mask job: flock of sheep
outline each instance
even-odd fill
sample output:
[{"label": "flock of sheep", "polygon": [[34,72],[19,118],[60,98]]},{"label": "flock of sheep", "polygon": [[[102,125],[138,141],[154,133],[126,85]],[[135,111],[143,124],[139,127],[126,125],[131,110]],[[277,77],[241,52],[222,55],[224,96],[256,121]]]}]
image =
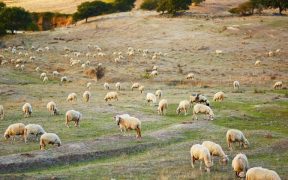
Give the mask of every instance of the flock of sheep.
[{"label": "flock of sheep", "polygon": [[[47,133],[40,124],[29,124],[25,126],[22,122],[9,125],[4,134],[5,139],[12,137],[13,142],[16,135],[21,135],[26,143],[30,135],[36,136],[36,140],[40,136],[39,144],[42,151],[49,144],[61,146],[61,139],[54,133]],[[220,156],[220,164],[225,164],[230,160],[220,145],[210,141],[205,141],[201,144],[195,144],[190,148],[191,160],[191,164],[193,168],[196,160],[200,160],[200,170],[203,161],[208,173],[213,165],[213,156]],[[281,179],[275,171],[270,170],[259,167],[249,168],[248,159],[245,154],[238,153],[232,161],[232,167],[238,177],[246,177],[247,180],[254,179],[271,179],[276,180]],[[175,112],[179,115],[182,111],[186,116],[193,103],[193,119],[198,119],[196,114],[206,114],[210,120],[214,120],[215,116],[209,102],[207,97],[201,94],[192,94],[189,100],[181,100]],[[114,116],[115,120],[120,129],[124,133],[129,130],[135,130],[137,134],[136,138],[141,138],[141,122],[138,118],[130,116],[128,113]],[[159,99],[157,110],[159,115],[166,115],[168,107],[168,100],[163,98],[163,91],[159,89],[154,93],[148,92],[146,95],[146,102],[156,104]],[[240,147],[249,148],[249,143],[242,132],[236,129],[231,129],[226,132],[226,137],[228,148],[232,151],[232,143],[238,142]],[[75,126],[79,128],[82,115],[79,111],[70,110],[65,113],[65,124],[69,129],[69,122],[74,122]],[[0,60],[0,64],[4,65],[8,63],[16,64],[15,67],[23,71],[25,67],[25,63],[33,62],[37,57],[31,56],[28,60],[16,59],[7,60],[1,55]],[[118,91],[122,90],[121,83],[117,82],[115,85],[117,91],[109,91],[104,98],[105,102],[113,100],[118,101]],[[93,46],[88,45],[88,49],[93,49],[97,51],[97,55],[90,52],[86,53],[85,57],[107,56],[98,45]],[[137,51],[133,48],[129,46],[127,53],[128,57],[141,52],[144,57],[149,56],[149,51],[138,49]],[[58,115],[59,111],[55,102],[52,101],[47,104],[47,110],[53,115]],[[22,108],[24,117],[29,117],[32,113],[32,107],[30,103],[25,103]],[[90,60],[82,64],[80,60],[70,58],[70,66],[74,66],[80,64],[83,69],[90,65]],[[88,102],[91,98],[91,92],[88,90],[92,87],[92,83],[88,82],[86,86],[89,89],[83,93],[83,101]],[[40,73],[40,77],[44,83],[49,81],[46,71],[41,73],[41,69],[38,65],[34,70]],[[218,92],[213,96],[213,101],[223,101],[225,96],[224,92]],[[115,57],[115,64],[125,58],[122,52],[114,52]],[[68,95],[66,102],[72,102],[77,101],[77,94],[73,92]],[[142,93],[145,87],[137,82],[132,84],[131,90],[138,89]],[[15,54],[19,49],[24,51],[25,47],[9,47],[5,51]],[[45,53],[45,51],[50,51],[50,47],[40,48],[31,47],[31,50],[40,53]],[[158,66],[153,66],[150,76],[154,77],[158,75]],[[152,55],[152,59],[167,55],[160,52],[156,52]],[[274,89],[281,89],[284,84],[280,81],[274,84]],[[4,119],[4,107],[0,104],[0,118]],[[234,81],[233,84],[234,89],[239,89],[240,85],[239,81]],[[61,84],[68,81],[67,75],[60,78]],[[109,83],[105,82],[103,86],[105,90],[111,90]],[[70,48],[65,47],[65,57],[69,57]],[[58,77],[61,75],[58,71],[53,71],[51,76]],[[194,79],[194,73],[189,73],[185,79]],[[83,54],[79,52],[72,52],[73,56],[78,57]],[[17,55],[29,56],[28,52],[24,53],[20,51]],[[261,63],[256,61],[255,66]],[[218,55],[220,52],[216,52]],[[98,65],[102,65],[100,62]]]}]

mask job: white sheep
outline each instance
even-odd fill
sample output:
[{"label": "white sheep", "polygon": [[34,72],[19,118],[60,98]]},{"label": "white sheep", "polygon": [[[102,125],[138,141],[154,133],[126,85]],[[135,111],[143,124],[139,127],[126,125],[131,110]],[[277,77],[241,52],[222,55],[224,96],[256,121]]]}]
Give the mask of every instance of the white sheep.
[{"label": "white sheep", "polygon": [[44,72],[40,74],[40,79],[44,79],[42,78],[47,77],[47,74]]},{"label": "white sheep", "polygon": [[124,132],[130,130],[136,130],[137,135],[136,138],[141,138],[141,121],[137,118],[125,115],[126,116],[116,116],[117,118],[116,117],[116,122],[119,127],[122,133],[124,130]]},{"label": "white sheep", "polygon": [[37,72],[41,71],[40,70],[40,67],[36,67],[35,70]]},{"label": "white sheep", "polygon": [[155,92],[156,98],[157,96],[160,100],[163,94],[162,90],[158,90]]},{"label": "white sheep", "polygon": [[273,51],[269,51],[268,54],[269,58],[270,57],[274,56],[274,52]]},{"label": "white sheep", "polygon": [[53,77],[56,77],[60,75],[61,74],[57,71],[53,71],[52,73]]},{"label": "white sheep", "polygon": [[118,81],[115,85],[116,89],[119,90],[121,89],[121,83],[119,82]]},{"label": "white sheep", "polygon": [[24,133],[25,125],[22,123],[17,123],[9,125],[4,134],[4,138],[7,139],[11,137],[12,137],[12,142],[15,141],[15,136],[17,135],[21,135],[23,138],[24,140]]},{"label": "white sheep", "polygon": [[138,88],[138,89],[142,95],[142,91],[143,92],[145,87],[142,85]]},{"label": "white sheep", "polygon": [[256,66],[260,65],[261,61],[259,60],[257,60],[254,65]]},{"label": "white sheep", "polygon": [[109,90],[110,88],[108,83],[106,81],[103,86],[104,86],[105,90]]},{"label": "white sheep", "polygon": [[210,172],[210,168],[214,165],[213,164],[210,154],[209,150],[206,147],[199,144],[195,144],[191,147],[190,151],[191,159],[191,164],[192,168],[194,168],[194,164],[196,160],[200,160],[200,171],[202,168],[202,162],[203,160],[205,164],[205,168],[207,172]]},{"label": "white sheep", "polygon": [[133,83],[131,87],[132,92],[133,90],[133,89],[141,87],[140,86],[140,84],[138,83]]},{"label": "white sheep", "polygon": [[148,103],[153,102],[151,103],[156,103],[157,100],[155,95],[152,93],[147,93],[146,98],[146,100]]},{"label": "white sheep", "polygon": [[38,140],[38,136],[40,136],[45,133],[46,133],[44,129],[42,128],[43,127],[37,124],[29,124],[25,126],[24,133],[24,139],[26,144],[27,142],[27,138],[28,140],[29,135],[33,135],[36,136],[37,142]]},{"label": "white sheep", "polygon": [[91,97],[91,93],[89,91],[85,91],[83,94],[83,99],[86,103],[87,102],[89,101]]},{"label": "white sheep", "polygon": [[86,85],[87,88],[90,89],[91,89],[92,83],[90,82],[89,81]]},{"label": "white sheep", "polygon": [[234,81],[233,84],[233,88],[235,89],[239,89],[240,88],[240,84],[239,81]]},{"label": "white sheep", "polygon": [[150,74],[150,77],[156,77],[158,75],[158,71],[157,70],[153,70]]},{"label": "white sheep", "polygon": [[223,54],[223,51],[221,50],[215,50],[215,53],[218,55]]},{"label": "white sheep", "polygon": [[67,80],[69,79],[65,76],[61,77],[61,81],[60,79],[61,83],[69,81]]},{"label": "white sheep", "polygon": [[283,84],[282,81],[279,81],[275,83],[273,87],[275,89],[282,89]]},{"label": "white sheep", "polygon": [[164,115],[167,110],[168,106],[168,101],[165,99],[163,99],[159,102],[157,110],[159,115]]},{"label": "white sheep", "polygon": [[194,104],[193,111],[193,119],[196,118],[196,121],[198,119],[196,115],[196,114],[200,113],[204,114],[208,114],[210,120],[213,120],[214,118],[214,114],[211,108],[210,107],[203,104],[196,104],[195,106]]},{"label": "white sheep", "polygon": [[218,92],[214,95],[213,100],[214,101],[223,101],[224,99],[224,92]]},{"label": "white sheep", "polygon": [[194,74],[193,73],[189,73],[186,77],[186,79],[194,79]]},{"label": "white sheep", "polygon": [[183,110],[185,112],[185,116],[186,116],[188,111],[191,107],[191,103],[187,100],[182,100],[184,101],[180,101],[179,105],[176,111],[176,113],[179,115]]},{"label": "white sheep", "polygon": [[275,171],[260,167],[252,167],[254,168],[250,168],[246,173],[246,180],[281,180],[280,176],[275,172]]},{"label": "white sheep", "polygon": [[77,94],[75,93],[70,93],[67,98],[66,100],[69,102],[76,101],[77,101]]},{"label": "white sheep", "polygon": [[23,71],[25,66],[23,63],[20,67],[21,69],[21,71]]},{"label": "white sheep", "polygon": [[49,80],[47,76],[46,75],[43,79],[43,83],[47,83],[48,81]]},{"label": "white sheep", "polygon": [[226,134],[226,138],[227,144],[229,149],[232,150],[232,148],[231,143],[235,142],[239,142],[239,146],[241,147],[243,146],[244,148],[248,148],[249,144],[248,140],[246,139],[244,135],[240,130],[234,129],[229,129]]},{"label": "white sheep", "polygon": [[82,115],[80,112],[74,110],[70,110],[68,111],[67,111],[65,116],[66,118],[66,120],[65,125],[69,128],[68,122],[69,123],[70,121],[74,121],[74,123],[75,127],[79,127],[80,126],[79,123],[80,119],[81,121]]},{"label": "white sheep", "polygon": [[232,167],[234,172],[235,170],[235,175],[238,177],[244,178],[245,176],[245,174],[249,167],[249,165],[247,157],[245,154],[240,153],[236,155],[232,161]]},{"label": "white sheep", "polygon": [[116,92],[108,92],[104,98],[104,99],[107,103],[108,100],[110,100],[114,99],[118,101],[118,93]]},{"label": "white sheep", "polygon": [[22,111],[24,115],[24,117],[28,117],[31,116],[32,112],[32,108],[31,104],[27,103],[25,103],[22,107]]},{"label": "white sheep", "polygon": [[152,69],[152,70],[156,70],[157,72],[158,68],[155,64]]},{"label": "white sheep", "polygon": [[50,113],[52,115],[58,115],[59,113],[59,111],[56,106],[56,103],[52,101],[51,100],[48,104],[47,102],[47,109]]},{"label": "white sheep", "polygon": [[1,120],[4,119],[4,109],[3,105],[0,105],[0,118]]},{"label": "white sheep", "polygon": [[213,162],[213,156],[218,156],[222,158],[218,161],[225,164],[229,161],[229,160],[228,156],[225,154],[221,146],[220,145],[215,143],[211,141],[205,141],[201,144],[204,146],[209,150],[212,160]]},{"label": "white sheep", "polygon": [[59,137],[54,133],[44,133],[40,138],[40,148],[41,150],[45,150],[46,145],[50,144],[55,145],[57,145],[59,148],[61,145],[61,141]]},{"label": "white sheep", "polygon": [[210,102],[209,101],[204,95],[198,94],[192,94],[190,97],[190,101],[191,105],[193,103],[202,103],[208,106],[210,106]]}]

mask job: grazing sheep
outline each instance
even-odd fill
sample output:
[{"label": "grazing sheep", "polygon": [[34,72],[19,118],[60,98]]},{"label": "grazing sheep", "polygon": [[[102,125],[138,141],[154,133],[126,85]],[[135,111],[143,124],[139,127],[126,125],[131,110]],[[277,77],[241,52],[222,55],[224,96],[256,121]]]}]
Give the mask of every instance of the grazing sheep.
[{"label": "grazing sheep", "polygon": [[179,115],[183,110],[185,113],[185,117],[187,115],[187,111],[190,109],[191,105],[189,101],[188,100],[184,100],[180,102],[178,107],[176,111],[176,113]]},{"label": "grazing sheep", "polygon": [[118,93],[116,92],[108,92],[104,98],[104,99],[107,103],[108,100],[110,100],[114,99],[118,101]]},{"label": "grazing sheep", "polygon": [[239,147],[243,147],[242,146],[245,148],[248,148],[249,144],[248,140],[246,139],[244,135],[240,130],[234,129],[229,129],[226,134],[226,139],[228,146],[228,147],[231,151],[232,149],[231,143],[235,142],[239,142]]},{"label": "grazing sheep", "polygon": [[0,105],[0,118],[1,120],[4,119],[4,109],[3,105]]},{"label": "grazing sheep", "polygon": [[186,77],[186,79],[194,79],[194,74],[193,73],[189,73]]},{"label": "grazing sheep", "polygon": [[40,79],[44,79],[42,78],[47,77],[47,74],[43,72],[43,73],[40,74]]},{"label": "grazing sheep", "polygon": [[65,76],[62,76],[64,77],[61,77],[61,83],[69,81],[67,80],[69,79]]},{"label": "grazing sheep", "polygon": [[277,173],[275,171],[260,167],[255,167],[251,168],[247,171],[246,176],[246,180],[281,180],[281,179]]},{"label": "grazing sheep", "polygon": [[133,89],[141,87],[140,86],[140,84],[138,83],[133,83],[131,87],[132,92],[133,90]]},{"label": "grazing sheep", "polygon": [[275,83],[273,87],[275,89],[282,89],[283,84],[282,81],[279,81]]},{"label": "grazing sheep", "polygon": [[200,113],[204,114],[208,114],[210,120],[213,120],[214,116],[214,114],[211,108],[210,107],[203,104],[196,104],[193,108],[193,120],[196,116],[196,120],[198,119],[196,115],[196,114]]},{"label": "grazing sheep", "polygon": [[155,64],[152,69],[152,71],[156,70],[157,72],[158,68]]},{"label": "grazing sheep", "polygon": [[240,88],[240,84],[239,81],[234,81],[233,84],[233,88],[235,89],[239,89]]},{"label": "grazing sheep", "polygon": [[52,73],[53,77],[56,77],[60,75],[61,74],[57,71],[53,71]]},{"label": "grazing sheep", "polygon": [[222,158],[218,161],[225,164],[229,161],[229,160],[228,156],[225,154],[221,146],[220,145],[215,143],[211,141],[205,141],[201,144],[204,146],[209,150],[212,160],[213,162],[213,156],[218,156]]},{"label": "grazing sheep", "polygon": [[222,92],[218,92],[214,95],[213,100],[214,101],[223,101],[224,99],[224,93]]},{"label": "grazing sheep", "polygon": [[[240,153],[236,155],[232,161],[232,167],[234,172],[235,170],[235,174],[237,177],[241,177],[244,178],[245,177],[245,174],[249,167],[249,165],[247,157],[245,154]],[[244,177],[241,176],[243,176],[244,174]],[[245,173],[242,173],[243,172]]]},{"label": "grazing sheep", "polygon": [[48,77],[46,75],[43,79],[43,83],[49,82],[48,81]]},{"label": "grazing sheep", "polygon": [[154,77],[158,75],[158,71],[157,70],[153,70],[150,74],[150,77]]},{"label": "grazing sheep", "polygon": [[27,103],[25,103],[22,108],[22,109],[24,116],[25,117],[27,117],[31,116],[32,112],[32,108],[31,104]]},{"label": "grazing sheep", "polygon": [[194,164],[196,160],[200,160],[200,170],[202,170],[202,161],[204,161],[206,167],[205,168],[207,172],[210,172],[210,168],[213,166],[213,162],[212,162],[209,150],[206,147],[199,144],[195,144],[191,147],[190,151],[191,157],[191,164],[192,168],[194,168]]},{"label": "grazing sheep", "polygon": [[119,83],[118,81],[115,85],[116,89],[120,91],[121,87],[120,81]]},{"label": "grazing sheep", "polygon": [[68,102],[77,101],[77,94],[75,93],[70,93],[67,98],[67,100]]},{"label": "grazing sheep", "polygon": [[158,114],[160,115],[164,115],[167,113],[163,113],[167,110],[168,106],[168,101],[166,99],[162,99],[159,103],[158,107],[157,111],[158,109]]},{"label": "grazing sheep", "polygon": [[47,102],[47,109],[50,113],[52,115],[58,115],[59,113],[59,112],[56,106],[56,103],[52,101],[51,100],[48,104]]},{"label": "grazing sheep", "polygon": [[274,52],[273,51],[269,51],[268,54],[269,58],[270,57],[274,56]]},{"label": "grazing sheep", "polygon": [[130,130],[136,130],[137,134],[136,138],[141,138],[141,121],[138,119],[134,117],[132,117],[128,115],[129,116],[118,116],[116,120],[117,124],[119,127],[122,133],[124,130],[124,132]]},{"label": "grazing sheep", "polygon": [[25,66],[23,63],[20,67],[21,69],[21,71],[23,71]]},{"label": "grazing sheep", "polygon": [[83,100],[86,102],[88,102],[91,96],[91,93],[89,91],[85,91],[83,94]]},{"label": "grazing sheep", "polygon": [[221,50],[215,50],[215,53],[218,55],[223,54],[223,51]]},{"label": "grazing sheep", "polygon": [[43,127],[37,124],[29,124],[25,126],[24,133],[24,137],[25,143],[27,143],[27,139],[29,136],[30,135],[35,135],[38,142],[38,138],[39,134],[40,136],[45,133],[46,133],[44,129],[42,128]]},{"label": "grazing sheep", "polygon": [[59,148],[61,145],[61,141],[60,139],[56,134],[52,133],[44,133],[40,138],[40,148],[41,150],[45,150],[46,145],[50,144],[54,145],[56,144]]},{"label": "grazing sheep", "polygon": [[161,90],[157,90],[155,93],[156,97],[158,97],[160,100],[163,93]]},{"label": "grazing sheep", "polygon": [[259,60],[258,59],[255,63],[255,67],[256,66],[260,65],[261,61]]},{"label": "grazing sheep", "polygon": [[146,98],[146,100],[148,103],[153,102],[151,103],[156,103],[157,100],[155,95],[152,93],[147,93]]},{"label": "grazing sheep", "polygon": [[202,103],[208,106],[210,106],[210,102],[208,101],[207,97],[203,96],[205,95],[198,94],[194,95],[196,94],[192,94],[190,97],[190,102],[191,104],[195,102],[196,103]]},{"label": "grazing sheep", "polygon": [[66,125],[69,129],[69,125],[68,124],[70,121],[74,121],[75,125],[75,127],[79,127],[79,125],[80,127],[79,122],[82,117],[82,114],[79,112],[74,110],[70,110],[68,111],[67,111],[65,116],[66,118],[65,126]]},{"label": "grazing sheep", "polygon": [[106,82],[105,81],[104,86],[105,90],[109,90],[110,88],[108,83]]},{"label": "grazing sheep", "polygon": [[138,88],[138,89],[142,95],[142,91],[143,92],[145,87],[142,85]]},{"label": "grazing sheep", "polygon": [[91,89],[92,83],[90,82],[88,82],[86,86],[88,89]]},{"label": "grazing sheep", "polygon": [[12,142],[15,141],[15,136],[17,135],[21,135],[23,138],[24,140],[24,133],[25,125],[22,123],[17,123],[9,125],[4,134],[4,138],[7,139],[11,137],[12,137]]}]

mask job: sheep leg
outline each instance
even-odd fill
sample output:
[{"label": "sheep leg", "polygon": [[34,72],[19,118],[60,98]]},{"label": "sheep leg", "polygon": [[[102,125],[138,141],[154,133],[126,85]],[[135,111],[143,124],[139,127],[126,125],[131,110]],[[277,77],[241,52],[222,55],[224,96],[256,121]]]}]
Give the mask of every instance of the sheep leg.
[{"label": "sheep leg", "polygon": [[141,129],[138,127],[136,128],[137,136],[135,137],[140,138],[141,138]]},{"label": "sheep leg", "polygon": [[202,170],[202,161],[200,161],[200,170]]},{"label": "sheep leg", "polygon": [[185,109],[184,108],[185,116],[187,115],[187,110]]},{"label": "sheep leg", "polygon": [[194,165],[195,159],[193,155],[191,159],[191,165],[193,169],[194,167]]}]

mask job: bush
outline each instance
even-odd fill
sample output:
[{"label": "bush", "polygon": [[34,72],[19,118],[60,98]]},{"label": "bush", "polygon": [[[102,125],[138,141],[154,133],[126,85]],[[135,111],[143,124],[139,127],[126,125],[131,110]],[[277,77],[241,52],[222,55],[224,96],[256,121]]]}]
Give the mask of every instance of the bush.
[{"label": "bush", "polygon": [[140,8],[146,10],[155,10],[157,8],[158,0],[143,0],[145,1],[141,4]]},{"label": "bush", "polygon": [[115,0],[113,4],[114,10],[114,11],[119,12],[123,12],[132,10],[132,9],[134,6],[135,0]]},{"label": "bush", "polygon": [[157,9],[158,12],[162,12],[163,13],[167,11],[170,15],[171,14],[175,15],[177,11],[189,9],[189,6],[192,2],[192,0],[180,0],[182,1],[178,0],[160,0],[158,4]]},{"label": "bush", "polygon": [[262,4],[261,3],[262,0],[251,0],[246,2],[245,2],[241,4],[237,7],[230,9],[229,12],[233,14],[236,14],[244,16],[250,15],[254,14],[254,10],[257,9],[260,14],[263,8]]},{"label": "bush", "polygon": [[97,66],[96,69],[96,76],[98,80],[104,77],[105,75],[105,69],[106,71],[105,67],[101,66]]}]

